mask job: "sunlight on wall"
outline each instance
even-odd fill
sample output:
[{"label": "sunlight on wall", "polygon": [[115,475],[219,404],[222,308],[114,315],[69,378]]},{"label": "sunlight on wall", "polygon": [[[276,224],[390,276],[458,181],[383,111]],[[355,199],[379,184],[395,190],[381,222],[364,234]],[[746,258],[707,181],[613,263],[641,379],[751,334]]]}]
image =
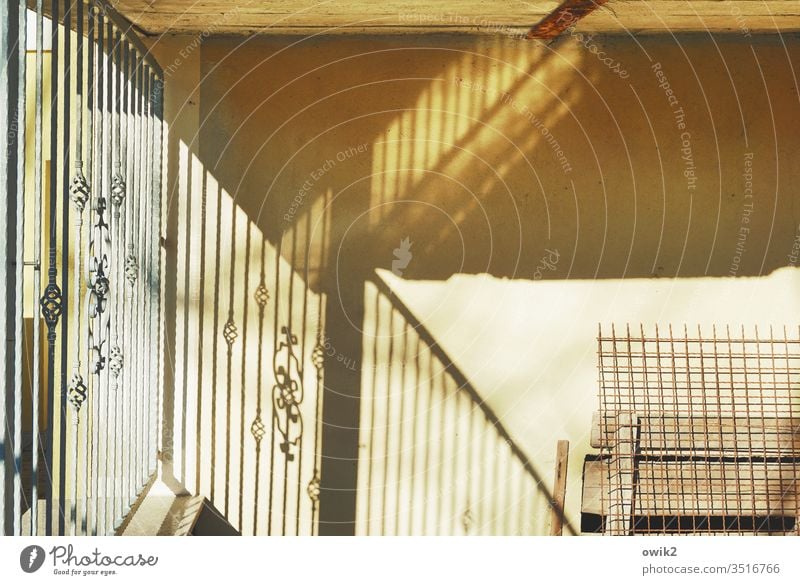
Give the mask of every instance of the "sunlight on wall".
[{"label": "sunlight on wall", "polygon": [[[573,450],[567,508],[574,526],[580,508],[576,488],[595,403],[594,344],[597,322],[622,318],[664,322],[716,315],[722,323],[756,320],[755,305],[793,315],[794,306],[774,277],[752,280],[727,278],[735,261],[738,277],[760,276],[785,265],[797,233],[794,205],[796,108],[788,59],[797,49],[766,40],[754,51],[736,39],[598,37],[596,44],[626,67],[624,79],[572,37],[547,47],[500,38],[390,38],[355,36],[303,40],[266,37],[209,39],[171,74],[174,107],[190,120],[175,132],[186,145],[182,165],[215,170],[189,171],[186,181],[212,187],[182,186],[178,261],[179,309],[203,321],[186,325],[180,315],[175,337],[188,340],[178,353],[182,387],[217,388],[217,397],[228,392],[226,346],[220,339],[232,306],[239,335],[231,348],[236,361],[247,360],[232,373],[232,402],[251,392],[253,331],[244,339],[241,322],[253,319],[252,289],[258,272],[245,270],[241,261],[265,249],[284,273],[293,269],[294,290],[267,283],[296,307],[299,294],[331,309],[323,341],[331,402],[338,401],[326,430],[337,434],[329,449],[345,443],[338,470],[347,478],[324,494],[357,491],[359,533],[444,531],[458,532],[466,505],[465,493],[436,503],[435,519],[409,507],[425,497],[405,422],[395,417],[411,403],[397,378],[371,381],[381,363],[398,376],[384,338],[366,332],[383,331],[393,310],[364,303],[364,282],[398,262],[404,280],[384,275],[400,301],[407,303],[524,448],[545,488],[551,488],[556,439],[570,439]],[[703,189],[687,192],[680,136],[662,88],[651,70],[653,58],[662,63],[683,103],[692,104],[690,131]],[[220,467],[226,446],[201,431],[201,452],[187,454],[182,475],[209,494],[238,521],[238,502],[226,503],[224,469],[215,479],[190,477],[206,467],[213,446]],[[449,430],[471,421],[444,381],[433,390],[423,384],[419,399],[441,403]],[[757,211],[745,207],[743,161],[760,144],[753,172]],[[546,530],[547,498],[536,497],[531,532]],[[744,311],[735,307],[752,281],[757,292]],[[241,435],[241,407],[233,405],[234,441]],[[521,529],[501,518],[484,532]],[[207,422],[211,399],[203,393],[197,411]],[[353,452],[360,458],[357,486],[350,482]],[[739,256],[741,227],[748,228],[747,253]],[[174,38],[172,55],[192,40]],[[283,321],[273,318],[264,325],[273,334]],[[206,382],[209,360],[217,367],[213,382]],[[375,431],[375,445],[365,445],[364,434]],[[441,443],[432,435],[428,443],[434,454]],[[357,445],[352,428],[364,423]],[[725,78],[725,63],[740,65]],[[221,213],[219,232],[208,231]],[[315,331],[306,325],[307,349]],[[764,67],[764,84],[752,83]],[[202,353],[194,351],[195,335],[202,343]],[[312,480],[307,469],[297,487]],[[210,349],[209,322],[217,345]],[[541,267],[550,255],[560,259]]]},{"label": "sunlight on wall", "polygon": [[[357,516],[357,535],[549,535],[551,493],[524,454],[514,449],[517,444],[503,435],[496,421],[487,416],[479,397],[472,394],[468,383],[450,360],[421,335],[422,324],[408,321],[397,307],[400,300],[368,282],[365,293],[365,339],[362,371],[361,422]],[[573,527],[568,524],[566,533],[574,533]]]},{"label": "sunlight on wall", "polygon": [[[175,476],[193,493],[206,495],[235,528],[244,534],[310,534],[315,530],[316,501],[313,486],[319,465],[317,420],[321,401],[318,370],[312,357],[323,317],[324,296],[310,292],[297,268],[281,256],[182,140],[180,146],[178,262],[174,368],[175,388],[171,451]],[[283,247],[291,258],[292,237],[289,233]]]},{"label": "sunlight on wall", "polygon": [[[771,324],[780,338],[785,326],[796,332],[800,303],[800,268],[783,268],[764,278],[651,279],[548,281],[506,281],[483,275],[458,275],[445,282],[406,281],[382,270],[379,275],[426,326],[534,462],[547,487],[552,485],[557,439],[568,439],[571,447],[566,508],[570,520],[579,527],[581,477],[584,457],[588,452],[592,413],[599,408],[596,358],[598,325],[624,327],[628,322],[636,335],[641,322],[649,332],[657,322],[665,332],[670,324],[683,335],[684,322],[693,332],[699,324],[707,332],[715,325],[723,336],[726,324],[735,332],[758,325],[763,336]],[[400,425],[396,417],[389,424]]]},{"label": "sunlight on wall", "polygon": [[[389,211],[388,203],[399,200],[413,199],[426,173],[434,173],[453,180],[479,161],[487,166],[486,176],[476,185],[459,185],[464,189],[469,189],[474,200],[459,211],[453,218],[457,226],[468,215],[478,210],[488,192],[498,183],[504,183],[511,169],[521,163],[533,168],[537,164],[527,156],[538,145],[556,142],[550,131],[563,117],[573,115],[569,108],[570,102],[580,99],[581,88],[574,89],[567,98],[563,92],[571,82],[563,68],[578,67],[581,57],[575,46],[562,47],[558,54],[538,50],[520,51],[518,46],[503,41],[469,50],[450,49],[457,57],[416,97],[416,101],[395,116],[373,141],[370,225],[377,225],[384,221]],[[553,154],[565,169],[570,168],[563,150],[559,145]],[[498,159],[494,158],[500,152],[505,153]]]}]

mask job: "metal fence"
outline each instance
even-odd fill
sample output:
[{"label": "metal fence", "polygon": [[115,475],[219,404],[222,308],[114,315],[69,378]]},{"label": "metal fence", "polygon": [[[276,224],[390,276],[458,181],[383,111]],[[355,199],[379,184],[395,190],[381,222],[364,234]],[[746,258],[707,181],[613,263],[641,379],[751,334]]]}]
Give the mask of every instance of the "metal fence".
[{"label": "metal fence", "polygon": [[595,529],[610,535],[704,533],[734,534],[797,533],[800,498],[800,332],[769,329],[769,333],[722,328],[673,331],[645,332],[643,328],[598,335],[600,410],[593,429],[592,444],[601,450],[601,456],[588,459],[584,472],[584,511],[600,517]]},{"label": "metal fence", "polygon": [[0,302],[0,329],[8,345],[0,354],[0,369],[5,379],[5,400],[0,402],[1,421],[0,500],[2,534],[109,534],[115,532],[156,468],[161,342],[161,192],[162,74],[141,43],[109,5],[101,1],[37,1],[31,12],[25,0],[10,0],[0,5],[0,58],[7,73],[0,84],[0,131],[3,135],[0,176],[0,265],[4,286]]}]

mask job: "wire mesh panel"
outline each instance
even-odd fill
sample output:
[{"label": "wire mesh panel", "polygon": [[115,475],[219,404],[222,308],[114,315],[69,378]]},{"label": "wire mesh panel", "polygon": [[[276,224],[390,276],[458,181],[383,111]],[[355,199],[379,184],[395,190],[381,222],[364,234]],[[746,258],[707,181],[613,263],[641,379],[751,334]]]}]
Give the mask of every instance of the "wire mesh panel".
[{"label": "wire mesh panel", "polygon": [[7,343],[0,367],[6,380],[6,394],[1,408],[3,456],[0,470],[2,534],[113,534],[155,468],[160,334],[161,103],[161,71],[127,25],[105,1],[9,0],[0,11],[0,57],[9,72],[0,84],[0,118],[8,125],[3,147],[0,263],[3,267],[5,291],[0,299],[1,327]]},{"label": "wire mesh panel", "polygon": [[622,335],[613,327],[610,335],[598,334],[599,410],[593,429],[592,445],[601,449],[601,456],[587,458],[584,480],[584,514],[597,519],[594,529],[609,534],[694,533],[796,533],[800,508],[798,477],[800,450],[800,331],[713,329],[708,331],[671,328],[646,334],[643,327],[633,333],[628,327]]}]

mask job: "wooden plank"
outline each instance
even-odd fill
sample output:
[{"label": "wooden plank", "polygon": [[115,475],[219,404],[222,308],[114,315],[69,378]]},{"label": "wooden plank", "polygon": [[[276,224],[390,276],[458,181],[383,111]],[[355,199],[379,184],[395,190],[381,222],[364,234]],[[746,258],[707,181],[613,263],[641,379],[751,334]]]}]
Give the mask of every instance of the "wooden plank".
[{"label": "wooden plank", "polygon": [[[746,455],[771,454],[787,455],[800,452],[800,418],[706,417],[640,416],[640,452],[644,454],[657,452],[688,453],[728,452]],[[612,448],[617,426],[615,413],[607,413],[604,420],[599,413],[594,413],[590,438],[592,448]]]},{"label": "wooden plank", "polygon": [[[416,32],[452,32],[498,34],[499,26],[519,27],[522,33],[558,6],[558,1],[525,2],[521,1],[437,0],[415,0],[376,2],[369,0],[341,1],[319,4],[302,0],[291,0],[247,3],[232,9],[230,1],[216,0],[201,1],[191,0],[116,0],[115,7],[137,26],[150,33],[177,32],[201,32],[247,34],[260,30],[273,34],[306,34],[332,27],[334,33],[373,32],[391,33]],[[652,0],[648,2],[613,2],[613,9],[600,8],[580,21],[577,29],[587,32],[653,32],[698,30],[715,32],[748,30],[752,32],[800,30],[800,3],[795,0],[704,0],[688,2],[680,0]]]},{"label": "wooden plank", "polygon": [[569,448],[569,441],[563,440],[559,440],[557,444],[557,449],[553,498],[551,505],[551,536],[562,536],[563,530],[564,510],[566,491]]},{"label": "wooden plank", "polygon": [[[797,463],[760,462],[680,461],[658,462],[640,460],[637,465],[638,475],[634,498],[634,515],[667,515],[684,516],[697,515],[796,516],[800,511],[800,487],[797,475],[799,469]],[[582,513],[605,515],[610,507],[608,494],[613,463],[609,459],[601,460],[587,458],[584,465]]]}]

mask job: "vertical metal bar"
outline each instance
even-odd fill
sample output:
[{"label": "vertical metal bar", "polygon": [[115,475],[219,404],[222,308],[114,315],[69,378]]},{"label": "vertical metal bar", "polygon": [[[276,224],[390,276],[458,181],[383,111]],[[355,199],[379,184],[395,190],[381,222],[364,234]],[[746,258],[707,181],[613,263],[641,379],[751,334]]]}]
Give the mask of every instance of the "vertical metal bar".
[{"label": "vertical metal bar", "polygon": [[[0,335],[4,345],[0,354],[0,375],[8,388],[15,388],[15,393],[5,392],[0,402],[0,440],[4,451],[0,457],[0,536],[14,532],[14,516],[17,508],[15,486],[16,473],[12,473],[14,466],[7,466],[12,460],[13,450],[11,436],[14,432],[9,423],[14,414],[14,403],[16,396],[15,374],[17,325],[15,313],[17,302],[15,296],[19,286],[19,272],[18,249],[14,248],[23,227],[17,222],[20,205],[19,191],[13,196],[19,180],[18,168],[24,168],[24,158],[17,159],[20,142],[24,145],[24,137],[20,140],[19,110],[13,115],[21,100],[24,109],[24,100],[18,93],[24,85],[24,69],[19,66],[24,61],[25,46],[16,43],[24,41],[24,25],[21,32],[18,25],[24,24],[24,17],[17,12],[25,13],[25,7],[13,2],[0,3],[0,60],[6,68],[6,76],[0,87],[0,133],[4,138],[0,143],[0,275],[6,285],[0,296]],[[14,62],[15,46],[20,60]],[[15,120],[18,126],[18,130],[14,131]]]},{"label": "vertical metal bar", "polygon": [[139,471],[139,487],[145,485],[147,481],[148,457],[149,452],[148,439],[150,432],[150,421],[149,416],[151,404],[150,399],[150,356],[152,351],[149,333],[151,318],[150,310],[151,306],[151,264],[149,240],[152,226],[147,212],[152,206],[152,166],[153,154],[152,149],[153,137],[152,112],[152,78],[150,66],[144,66],[145,80],[144,104],[146,109],[145,121],[146,125],[146,146],[144,156],[144,199],[141,211],[142,238],[140,243],[141,255],[145,268],[142,274],[142,300],[144,314],[142,324],[141,344],[142,352],[142,370],[140,381],[142,400],[142,430],[140,446],[142,453]]},{"label": "vertical metal bar", "polygon": [[120,517],[124,517],[129,511],[127,498],[129,466],[127,460],[127,444],[129,428],[127,403],[131,388],[130,365],[130,338],[128,314],[128,292],[125,261],[126,249],[125,243],[130,204],[129,190],[130,170],[128,142],[129,138],[130,106],[129,45],[124,34],[121,38],[119,69],[120,69],[120,120],[119,143],[120,180],[124,182],[124,196],[121,220],[119,224],[119,232],[117,236],[120,285],[118,300],[119,304],[118,311],[123,324],[122,329],[121,349],[122,359],[120,391],[118,395],[120,424],[119,463],[119,477]]},{"label": "vertical metal bar", "polygon": [[68,315],[70,292],[69,288],[70,276],[69,272],[70,240],[69,218],[70,212],[70,162],[74,152],[71,145],[73,79],[72,74],[72,62],[73,50],[71,42],[72,32],[73,3],[66,4],[62,25],[64,33],[62,110],[63,114],[62,133],[62,180],[61,188],[63,192],[61,226],[61,289],[64,306],[62,310],[64,317],[61,321],[59,386],[59,467],[58,471],[59,483],[59,512],[57,534],[66,535],[66,517],[65,506],[67,502],[66,492],[67,476],[67,438],[68,382],[67,378],[69,351],[69,322]]},{"label": "vertical metal bar", "polygon": [[[82,375],[81,355],[83,351],[81,332],[81,310],[84,304],[83,287],[83,272],[81,268],[81,255],[83,251],[83,213],[89,198],[89,185],[83,173],[83,135],[84,129],[83,116],[86,105],[84,98],[84,70],[88,68],[88,61],[84,61],[84,47],[85,43],[83,23],[84,11],[84,1],[79,0],[77,14],[78,24],[76,56],[77,74],[76,82],[75,169],[70,189],[73,205],[75,209],[75,261],[73,277],[75,284],[75,315],[74,319],[75,339],[75,356],[69,390],[69,399],[72,406],[72,418],[74,469],[72,492],[71,526],[70,533],[77,534],[78,512],[78,488],[80,468],[79,463],[83,462],[83,496],[81,504],[81,533],[86,534],[87,492],[88,488],[86,471],[89,465],[88,452],[88,431],[87,421],[80,425],[80,413],[82,405],[86,402],[87,392],[86,382]],[[87,140],[87,152],[90,150]]]},{"label": "vertical metal bar", "polygon": [[48,283],[41,298],[37,298],[47,330],[47,378],[46,383],[47,429],[43,446],[46,490],[45,497],[45,535],[52,535],[53,507],[53,491],[52,446],[55,438],[54,427],[55,420],[54,413],[55,353],[56,329],[62,309],[61,291],[56,282],[57,273],[56,258],[57,218],[58,199],[57,194],[58,178],[58,72],[60,55],[58,36],[58,0],[51,0],[51,49],[50,72],[50,162],[48,208]]},{"label": "vertical metal bar", "polygon": [[[103,13],[98,5],[97,16],[97,97],[96,114],[97,118],[96,139],[96,165],[97,171],[96,184],[98,189],[97,204],[96,245],[95,259],[96,263],[96,283],[107,277],[105,264],[106,260],[105,237],[106,184],[107,164],[106,131],[107,117],[104,113],[106,95],[104,82],[106,73],[105,60],[105,30]],[[103,319],[104,308],[103,304],[108,301],[102,297],[108,294],[107,282],[102,282],[103,291],[94,290],[97,296],[96,329],[97,336],[96,345],[97,357],[95,398],[97,415],[95,421],[98,428],[97,435],[97,476],[98,490],[96,494],[96,533],[101,535],[105,533],[105,504],[107,480],[107,449],[106,434],[108,422],[107,402],[108,394],[106,375],[104,348],[106,340]]]},{"label": "vertical metal bar", "polygon": [[[9,358],[15,355],[9,344],[11,330],[10,323],[14,321],[10,309],[13,304],[9,299],[12,281],[12,265],[9,232],[14,224],[8,219],[13,210],[9,209],[12,199],[11,179],[9,169],[12,155],[15,145],[13,141],[5,140],[0,142],[0,189],[3,193],[0,197],[0,276],[7,285],[0,295],[0,333],[3,346],[0,356],[0,375],[8,387],[13,387],[13,372],[9,367]],[[11,118],[4,113],[12,111],[10,106],[14,96],[10,77],[11,69],[15,67],[11,58],[12,46],[11,41],[15,18],[13,12],[20,6],[4,3],[0,5],[0,62],[8,63],[7,76],[4,83],[0,83],[0,135],[9,136]],[[3,445],[3,452],[0,458],[0,509],[3,513],[0,517],[0,535],[8,535],[8,515],[11,508],[6,500],[8,488],[6,462],[10,459],[8,413],[7,404],[8,392],[0,399],[0,439]]]},{"label": "vertical metal bar", "polygon": [[[33,277],[33,302],[35,307],[40,297],[41,279],[41,206],[44,195],[43,182],[43,160],[42,155],[43,141],[42,136],[43,128],[43,0],[36,0],[36,35],[35,142],[34,197],[34,214],[32,231],[34,240]],[[38,505],[39,447],[40,439],[39,435],[40,365],[40,329],[37,312],[33,310],[33,357],[31,383],[32,414],[31,418],[32,430],[32,446],[30,520],[30,535],[38,534]]]},{"label": "vertical metal bar", "polygon": [[91,152],[91,169],[92,199],[90,229],[90,252],[88,256],[89,291],[88,324],[89,363],[91,370],[90,400],[91,404],[91,465],[89,471],[91,482],[91,513],[90,534],[98,535],[99,441],[98,427],[100,416],[98,401],[100,390],[98,375],[102,357],[100,353],[102,348],[96,345],[100,343],[94,322],[98,319],[96,294],[94,289],[97,281],[98,258],[99,254],[98,229],[96,222],[102,222],[100,201],[102,197],[101,176],[98,129],[101,125],[101,118],[99,110],[99,98],[100,48],[98,43],[99,31],[99,19],[96,7],[92,2],[89,19],[90,55],[90,70],[88,74],[90,81],[89,100],[91,111],[91,120],[88,135],[92,141]]},{"label": "vertical metal bar", "polygon": [[156,471],[157,445],[159,381],[159,367],[160,341],[159,337],[160,323],[160,308],[158,302],[160,295],[160,224],[161,210],[160,206],[161,176],[161,102],[163,98],[163,81],[153,73],[152,93],[151,97],[152,105],[151,122],[153,126],[152,153],[151,167],[152,173],[151,212],[151,232],[149,241],[150,249],[150,284],[151,314],[149,344],[151,354],[150,377],[150,405],[151,409],[150,426],[149,462],[146,472],[148,477]]},{"label": "vertical metal bar", "polygon": [[132,473],[132,491],[130,495],[132,501],[138,493],[138,473],[140,457],[139,442],[141,423],[139,414],[140,410],[140,347],[140,321],[141,295],[139,291],[141,262],[141,256],[139,252],[140,236],[140,218],[142,194],[142,166],[143,142],[144,136],[142,132],[143,124],[143,110],[142,77],[143,62],[137,53],[136,58],[135,84],[136,90],[136,150],[134,162],[136,187],[134,191],[136,199],[133,208],[133,231],[129,245],[130,255],[133,259],[136,267],[135,279],[133,283],[134,301],[134,312],[133,329],[134,333],[133,354],[133,393],[135,398],[132,412],[134,432],[130,438],[133,456]]},{"label": "vertical metal bar", "polygon": [[[123,471],[122,482],[123,516],[129,512],[131,485],[131,456],[130,443],[131,423],[130,418],[132,414],[130,407],[134,381],[131,366],[132,347],[131,312],[132,287],[129,278],[129,268],[126,255],[127,230],[132,216],[132,202],[130,196],[126,196],[120,243],[121,253],[124,259],[124,272],[125,276],[123,306],[121,310],[125,324],[123,336],[123,350],[125,354],[125,363],[123,367],[123,393],[122,400],[124,413],[122,434],[124,438],[123,453]],[[122,158],[125,162],[125,174],[127,189],[131,194],[133,166],[132,158],[134,151],[131,147],[134,136],[132,100],[134,88],[131,74],[133,63],[130,44],[125,41],[124,48],[123,70],[125,82],[124,113],[124,139],[121,143],[122,147]]]},{"label": "vertical metal bar", "polygon": [[143,339],[146,328],[146,292],[145,281],[148,268],[143,244],[146,237],[146,224],[144,211],[148,203],[147,192],[147,154],[148,150],[147,117],[147,66],[142,59],[139,72],[140,94],[140,118],[141,132],[139,166],[139,195],[136,216],[137,227],[136,236],[136,253],[139,264],[139,273],[137,281],[137,334],[136,338],[137,350],[136,386],[137,398],[137,422],[135,448],[137,457],[134,471],[136,492],[137,495],[143,483],[142,472],[144,454],[142,446],[144,441],[146,423],[144,414],[145,410],[144,374],[146,370],[146,345]]},{"label": "vertical metal bar", "polygon": [[[80,411],[87,397],[87,389],[82,373],[81,356],[82,352],[81,333],[82,284],[81,273],[81,264],[83,248],[83,214],[89,195],[89,187],[83,172],[83,117],[85,105],[84,100],[84,4],[83,0],[79,0],[77,5],[76,90],[75,158],[73,178],[70,187],[71,199],[75,210],[74,219],[76,246],[74,257],[74,302],[73,306],[74,344],[74,360],[73,371],[69,389],[69,400],[72,406],[72,451],[74,472],[71,487],[72,492],[70,512],[70,535],[77,534],[78,511],[78,488],[80,468],[79,462],[83,461],[84,471],[88,468],[87,450],[88,446],[87,435],[88,423],[80,424]],[[83,500],[81,526],[82,534],[86,531],[87,492],[86,477],[84,472]],[[83,441],[79,437],[79,431],[83,431]]]},{"label": "vertical metal bar", "polygon": [[[602,325],[598,322],[598,328],[597,341],[599,384],[599,397],[600,421],[599,425],[600,437],[604,440],[608,436],[607,413],[608,408],[606,390],[604,358],[604,342],[602,330]],[[600,473],[600,504],[601,514],[608,509],[609,500],[606,487],[607,479],[605,473]],[[606,534],[605,529],[601,533]]]},{"label": "vertical metal bar", "polygon": [[122,213],[126,195],[126,187],[122,170],[122,163],[124,156],[122,149],[122,122],[121,118],[122,98],[122,35],[118,32],[114,35],[113,78],[115,88],[113,136],[111,141],[114,149],[114,168],[111,189],[111,196],[114,212],[112,251],[114,280],[113,284],[114,300],[112,311],[112,333],[114,340],[111,360],[112,387],[111,394],[114,401],[114,456],[111,516],[114,530],[122,519],[122,501],[120,477],[122,473],[121,448],[123,439],[122,430],[124,387],[119,381],[124,365],[124,345],[120,338],[122,312],[124,280],[122,240],[123,219]]},{"label": "vertical metal bar", "polygon": [[110,263],[108,272],[109,284],[109,301],[107,333],[109,357],[108,366],[104,372],[105,432],[104,457],[105,461],[103,515],[103,533],[108,534],[112,532],[113,518],[114,446],[115,410],[114,397],[116,389],[114,372],[116,363],[115,346],[116,283],[115,272],[116,268],[114,238],[115,223],[114,218],[118,208],[114,203],[114,194],[112,184],[112,169],[114,162],[113,117],[113,25],[104,12],[104,31],[105,43],[103,55],[105,88],[103,136],[105,166],[103,174],[104,193],[109,195],[110,210],[107,245],[104,250]]},{"label": "vertical metal bar", "polygon": [[131,70],[130,74],[131,86],[130,94],[131,104],[131,147],[130,184],[131,199],[129,205],[128,225],[130,229],[130,234],[127,240],[126,275],[128,283],[128,302],[130,317],[127,321],[130,332],[129,363],[130,367],[125,369],[129,374],[129,397],[127,419],[130,433],[125,437],[128,443],[128,491],[127,498],[130,503],[135,497],[135,467],[136,459],[135,436],[137,425],[136,413],[137,359],[137,307],[136,283],[138,268],[135,253],[134,242],[137,236],[137,213],[140,185],[138,174],[140,157],[139,146],[140,137],[139,100],[139,58],[131,46]]},{"label": "vertical metal bar", "polygon": [[144,211],[148,204],[147,192],[147,175],[148,167],[147,162],[148,140],[147,109],[147,64],[142,60],[140,71],[141,128],[140,154],[139,165],[140,191],[139,204],[136,211],[138,228],[137,232],[136,251],[140,268],[137,283],[138,291],[137,316],[137,375],[136,379],[137,401],[137,438],[136,442],[137,460],[135,471],[136,491],[137,496],[144,482],[141,471],[143,467],[144,457],[143,444],[146,430],[145,407],[145,391],[146,345],[143,338],[146,327],[146,293],[145,280],[148,267],[145,255],[146,223]]},{"label": "vertical metal bar", "polygon": [[[16,236],[14,281],[15,289],[13,298],[14,314],[14,392],[13,406],[14,424],[14,439],[13,443],[15,467],[15,480],[13,484],[13,505],[9,507],[14,515],[14,534],[20,534],[21,526],[21,488],[19,477],[22,460],[22,363],[24,336],[24,314],[23,310],[24,296],[25,194],[26,184],[27,82],[27,4],[23,1],[19,7],[19,39],[18,48],[19,58],[17,108],[18,121],[16,214],[15,230],[10,229],[5,232],[10,243],[12,234]],[[9,278],[8,286],[11,291],[11,282]],[[12,78],[9,70],[8,80]],[[9,309],[13,305],[9,301]]]},{"label": "vertical metal bar", "polygon": [[[163,73],[159,77],[160,84],[156,114],[159,128],[157,149],[158,155],[158,163],[157,167],[158,177],[157,193],[158,233],[154,242],[157,252],[157,313],[158,317],[157,330],[158,334],[157,347],[157,366],[158,378],[155,388],[158,395],[158,405],[157,416],[159,423],[157,433],[160,438],[163,425],[162,407],[164,371],[165,367],[163,362],[164,350],[164,324],[165,318],[163,314],[162,303],[163,294],[162,283],[162,272],[163,268],[162,259],[163,253],[162,249],[163,223],[165,212],[165,199],[163,195],[164,159],[164,115],[165,85]],[[163,451],[163,445],[158,444],[156,456],[159,449]]]},{"label": "vertical metal bar", "polygon": [[[94,376],[91,372],[93,368],[92,334],[90,324],[91,317],[90,313],[92,293],[91,288],[91,277],[86,279],[87,320],[85,324],[87,333],[85,344],[87,364],[88,368],[87,373],[87,397],[90,401],[86,409],[83,434],[86,461],[85,470],[85,490],[83,522],[83,534],[95,533],[95,515],[93,511],[96,491],[96,474],[91,472],[95,469],[96,453],[95,428],[95,401]],[[86,108],[87,112],[86,140],[86,168],[88,185],[92,186],[89,190],[90,202],[87,228],[89,248],[86,255],[85,276],[90,276],[92,268],[92,255],[91,248],[94,238],[94,215],[95,199],[97,195],[95,179],[95,159],[94,132],[95,104],[94,100],[95,70],[95,14],[93,4],[87,4],[87,32],[88,50],[86,66],[87,90]],[[92,519],[89,524],[90,511]]]}]

